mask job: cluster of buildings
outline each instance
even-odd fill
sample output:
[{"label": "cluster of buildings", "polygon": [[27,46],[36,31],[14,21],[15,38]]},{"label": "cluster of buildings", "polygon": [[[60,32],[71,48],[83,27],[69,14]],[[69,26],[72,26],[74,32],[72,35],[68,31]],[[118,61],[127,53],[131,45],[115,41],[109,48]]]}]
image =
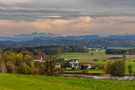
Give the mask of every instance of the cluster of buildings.
[{"label": "cluster of buildings", "polygon": [[83,63],[78,60],[80,59],[71,59],[68,61],[69,67],[68,65],[66,69],[90,69],[95,65],[93,65],[89,63]]},{"label": "cluster of buildings", "polygon": [[[64,68],[69,70],[74,69],[90,69],[95,65],[93,65],[89,63],[83,63],[78,60],[80,59],[69,59],[71,60],[64,59],[64,62],[66,62],[64,66]],[[47,59],[45,56],[34,56],[34,62],[45,62]],[[55,67],[58,68],[62,68],[63,65],[57,63]]]}]

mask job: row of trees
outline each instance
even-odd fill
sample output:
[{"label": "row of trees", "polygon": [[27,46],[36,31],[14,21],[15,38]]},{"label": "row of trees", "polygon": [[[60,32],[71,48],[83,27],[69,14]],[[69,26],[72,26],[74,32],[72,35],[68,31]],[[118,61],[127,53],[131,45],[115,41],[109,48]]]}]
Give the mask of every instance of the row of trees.
[{"label": "row of trees", "polygon": [[111,61],[107,63],[104,67],[105,72],[106,74],[110,74],[116,76],[121,76],[125,74],[125,60],[114,60],[116,61]]},{"label": "row of trees", "polygon": [[108,49],[106,50],[106,54],[116,54],[121,55],[125,54],[130,55],[135,55],[135,49],[132,49],[128,48],[130,49],[126,49],[122,48],[124,49]]},{"label": "row of trees", "polygon": [[[110,74],[116,76],[121,76],[125,74],[125,66],[126,68],[125,64],[125,60],[114,60],[116,61],[111,61],[106,64],[105,63],[104,69],[106,74]],[[128,65],[128,69],[126,70],[128,70],[128,74],[131,75],[135,75],[135,71],[133,70],[133,66],[132,65]]]},{"label": "row of trees", "polygon": [[[49,52],[53,53],[57,53],[58,55],[58,53],[67,52],[83,52],[81,53],[85,52],[89,52],[88,48],[84,47],[85,46],[75,45],[67,45],[61,46],[53,45],[51,46],[46,46],[32,47],[23,47],[13,48],[15,49],[11,48],[5,49],[3,50],[6,51],[13,50],[17,52],[28,51],[33,53],[37,51],[38,50],[39,50],[46,53],[46,54],[49,53],[51,53]],[[54,50],[49,51],[51,50],[49,49],[53,49]],[[52,52],[50,51],[52,51],[54,52]]]}]

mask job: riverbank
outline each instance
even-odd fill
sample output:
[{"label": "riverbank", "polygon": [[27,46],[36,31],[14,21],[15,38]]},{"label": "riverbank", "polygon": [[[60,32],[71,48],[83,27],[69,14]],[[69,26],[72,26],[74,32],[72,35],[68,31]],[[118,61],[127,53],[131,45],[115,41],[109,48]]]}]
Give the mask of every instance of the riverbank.
[{"label": "riverbank", "polygon": [[68,73],[70,74],[62,74],[62,76],[67,77],[77,77],[82,78],[80,77],[85,78],[90,78],[99,79],[112,80],[122,80],[135,81],[135,76],[127,76],[129,75],[121,76],[116,76],[106,75],[100,74],[102,75],[98,74],[100,75],[88,74],[83,74],[79,73],[81,74],[76,73],[78,74],[72,73]]}]

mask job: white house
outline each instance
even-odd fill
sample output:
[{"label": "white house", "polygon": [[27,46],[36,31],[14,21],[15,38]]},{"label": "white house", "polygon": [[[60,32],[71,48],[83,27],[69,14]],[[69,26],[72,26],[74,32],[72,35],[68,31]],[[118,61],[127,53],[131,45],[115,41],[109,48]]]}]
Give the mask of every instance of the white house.
[{"label": "white house", "polygon": [[78,69],[80,68],[79,62],[80,63],[78,59],[71,59],[70,61],[69,59],[69,64],[71,68]]}]

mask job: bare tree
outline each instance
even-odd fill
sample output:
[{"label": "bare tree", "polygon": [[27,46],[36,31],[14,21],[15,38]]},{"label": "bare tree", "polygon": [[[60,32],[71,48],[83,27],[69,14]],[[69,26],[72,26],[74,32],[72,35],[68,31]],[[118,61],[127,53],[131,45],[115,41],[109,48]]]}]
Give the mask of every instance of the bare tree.
[{"label": "bare tree", "polygon": [[44,70],[46,75],[52,76],[59,75],[61,71],[61,69],[57,67],[58,63],[58,59],[57,55],[49,55],[48,54],[47,59],[43,65],[42,66],[43,70]]}]

